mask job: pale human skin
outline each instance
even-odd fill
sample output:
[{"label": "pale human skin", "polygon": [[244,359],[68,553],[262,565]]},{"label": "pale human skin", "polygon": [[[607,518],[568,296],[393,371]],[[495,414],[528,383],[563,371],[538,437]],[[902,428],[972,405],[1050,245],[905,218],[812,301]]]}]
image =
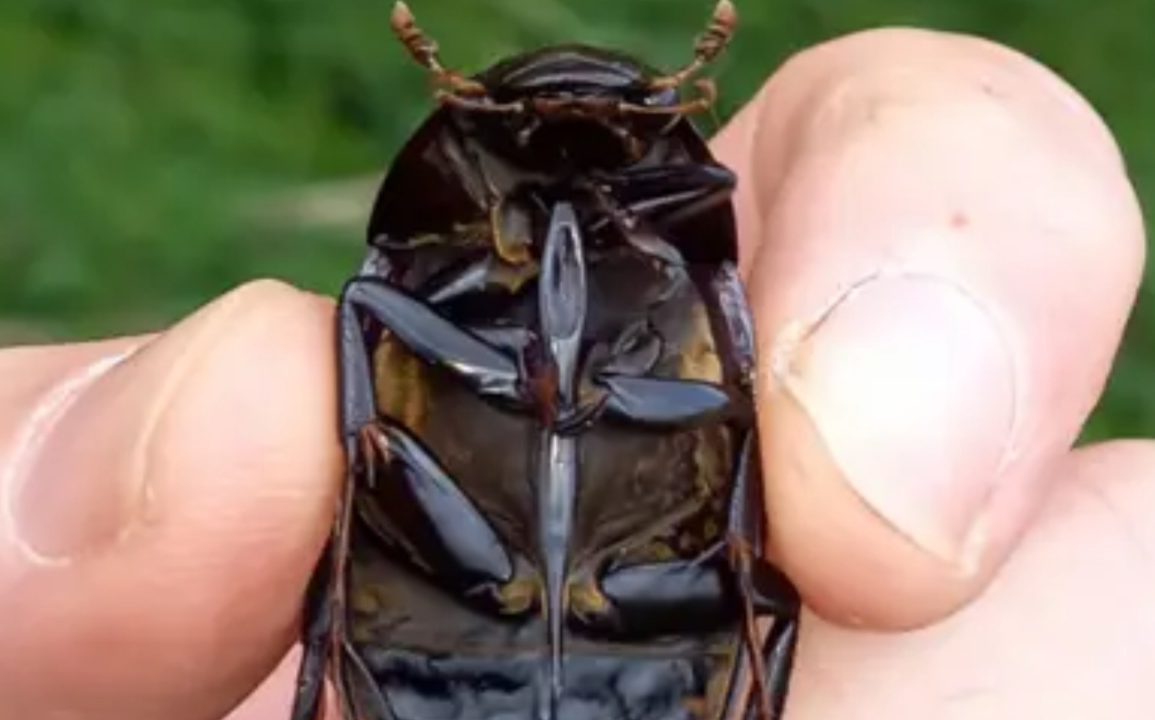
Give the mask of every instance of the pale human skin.
[{"label": "pale human skin", "polygon": [[[713,143],[720,159],[737,169],[744,260],[761,342],[759,393],[774,554],[796,579],[809,605],[788,720],[971,718],[1147,718],[1155,699],[1155,442],[1140,440],[1069,449],[1104,384],[1140,279],[1144,256],[1142,219],[1118,150],[1104,125],[1075,92],[1036,63],[998,46],[962,37],[889,29],[853,36],[805,52],[786,65]],[[302,590],[327,532],[342,461],[336,442],[332,302],[270,281],[239,288],[159,336],[0,351],[0,720],[219,720],[281,720],[287,717],[296,655],[282,661],[293,642]]]}]

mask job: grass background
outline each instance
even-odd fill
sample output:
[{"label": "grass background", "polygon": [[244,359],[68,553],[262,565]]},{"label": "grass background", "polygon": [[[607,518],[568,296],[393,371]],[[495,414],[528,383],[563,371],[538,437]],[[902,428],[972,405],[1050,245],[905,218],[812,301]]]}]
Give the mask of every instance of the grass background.
[{"label": "grass background", "polygon": [[[380,173],[429,107],[426,80],[397,49],[388,30],[390,0],[0,0],[0,343],[84,338],[160,327],[240,282],[259,276],[279,277],[317,291],[334,292],[361,258],[361,228],[344,222],[296,224],[293,211],[263,200],[318,182],[357,211],[372,186],[344,180]],[[1154,207],[1155,191],[1155,0],[741,0],[742,31],[721,70],[722,116],[729,114],[784,58],[806,46],[861,28],[899,24],[976,33],[1019,48],[1054,68],[1088,96],[1117,133],[1146,208]],[[678,65],[711,9],[707,0],[415,0],[413,7],[455,66],[477,70],[499,56],[555,41],[577,40],[629,49],[658,66]],[[1155,435],[1155,293],[1147,283],[1106,398],[1086,432],[1090,436]],[[348,218],[349,208],[328,202],[304,210]]]}]

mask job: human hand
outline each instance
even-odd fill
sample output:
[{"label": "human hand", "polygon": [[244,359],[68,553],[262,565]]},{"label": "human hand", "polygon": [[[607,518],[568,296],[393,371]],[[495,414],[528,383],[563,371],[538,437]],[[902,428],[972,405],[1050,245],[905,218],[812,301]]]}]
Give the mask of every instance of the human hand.
[{"label": "human hand", "polygon": [[[1055,78],[1018,55],[979,41],[906,30],[857,35],[807,52],[789,63],[715,141],[716,152],[741,175],[738,203],[745,264],[761,342],[760,407],[774,552],[820,618],[807,614],[788,718],[1141,718],[1155,703],[1149,680],[1155,654],[1155,444],[1117,443],[1069,452],[1080,425],[1099,396],[1140,276],[1144,246],[1140,215],[1114,144],[1087,106]],[[339,480],[331,303],[266,281],[232,293],[159,337],[0,352],[0,719],[214,720],[225,715],[275,667],[293,641],[304,584],[327,533]],[[291,657],[229,720],[286,720],[295,668]]]}]

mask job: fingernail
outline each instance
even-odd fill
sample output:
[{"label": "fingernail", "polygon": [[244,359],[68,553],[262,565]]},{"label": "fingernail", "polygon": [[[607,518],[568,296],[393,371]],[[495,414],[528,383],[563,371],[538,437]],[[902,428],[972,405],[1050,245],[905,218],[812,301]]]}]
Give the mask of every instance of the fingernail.
[{"label": "fingernail", "polygon": [[68,375],[41,398],[28,417],[6,470],[11,476],[4,485],[15,543],[30,562],[43,565],[65,565],[84,550],[102,547],[120,534],[140,489],[129,477],[123,461],[130,455],[125,450],[137,441],[133,426],[139,424],[138,393],[134,392],[130,380],[132,351],[99,360]]},{"label": "fingernail", "polygon": [[1015,368],[1008,345],[990,313],[963,288],[936,277],[903,274],[876,276],[838,297],[797,339],[785,375],[791,392],[807,410],[846,481],[876,514],[924,550],[951,563],[969,565],[966,555],[980,552],[970,535],[1000,480],[1000,472],[1013,432],[1016,399]]},{"label": "fingernail", "polygon": [[224,297],[125,357],[107,358],[71,374],[44,395],[29,416],[7,466],[4,503],[15,544],[32,564],[65,566],[83,557],[101,552],[125,536],[146,513],[151,492],[149,472],[152,439],[188,369],[230,314],[237,292]]}]

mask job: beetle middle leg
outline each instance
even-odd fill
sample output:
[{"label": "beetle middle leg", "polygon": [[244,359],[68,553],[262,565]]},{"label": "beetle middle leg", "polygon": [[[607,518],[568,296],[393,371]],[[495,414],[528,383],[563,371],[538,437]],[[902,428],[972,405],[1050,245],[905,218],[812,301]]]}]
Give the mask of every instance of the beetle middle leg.
[{"label": "beetle middle leg", "polygon": [[621,221],[628,225],[631,217],[647,220],[659,230],[720,205],[729,199],[735,187],[735,176],[731,171],[719,165],[695,163],[642,168],[623,171],[607,178],[606,183],[615,204],[607,206],[608,198],[602,200],[603,207],[609,207],[609,214],[621,215]]}]

